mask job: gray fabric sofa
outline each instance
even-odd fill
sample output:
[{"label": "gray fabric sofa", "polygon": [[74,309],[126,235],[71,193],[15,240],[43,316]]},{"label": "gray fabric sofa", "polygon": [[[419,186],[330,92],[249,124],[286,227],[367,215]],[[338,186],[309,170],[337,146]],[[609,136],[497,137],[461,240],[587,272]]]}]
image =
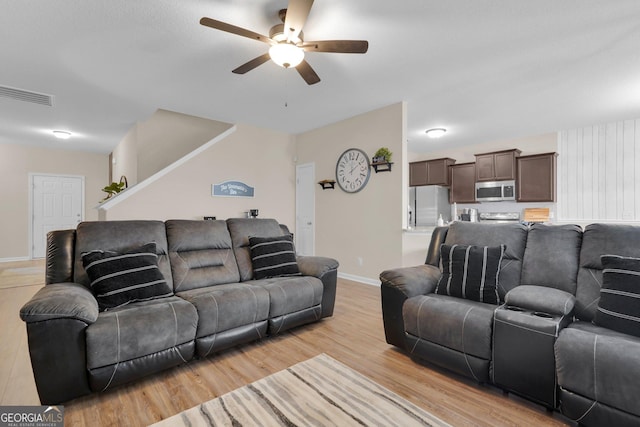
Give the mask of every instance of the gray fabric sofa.
[{"label": "gray fabric sofa", "polygon": [[[447,227],[439,227],[434,230],[425,265],[384,271],[380,274],[383,318],[387,342],[402,349],[418,361],[426,361],[483,383],[490,383],[553,409],[558,409],[569,418],[587,426],[615,425],[622,426],[640,425],[640,338],[593,324],[603,278],[600,256],[610,254],[640,258],[640,227],[608,224],[591,224],[584,229],[571,225],[548,226],[544,225],[500,224],[496,225],[456,222]],[[434,293],[442,272],[440,249],[442,244],[453,245],[506,246],[498,277],[499,304],[490,304]]]},{"label": "gray fabric sofa", "polygon": [[[40,400],[44,404],[58,404],[88,393],[105,390],[167,368],[185,363],[196,357],[206,357],[234,346],[280,333],[294,327],[332,316],[335,300],[338,262],[332,259],[321,257],[296,257],[301,275],[254,280],[248,237],[274,237],[289,233],[287,228],[270,219],[230,219],[226,221],[192,221],[188,220],[84,222],[75,229],[49,232],[46,265],[46,285],[20,311],[21,318],[26,322],[30,356]],[[155,241],[159,268],[175,295],[132,303],[108,311],[99,311],[97,302],[89,287],[90,282],[82,262],[82,254],[96,250],[122,251]]]}]

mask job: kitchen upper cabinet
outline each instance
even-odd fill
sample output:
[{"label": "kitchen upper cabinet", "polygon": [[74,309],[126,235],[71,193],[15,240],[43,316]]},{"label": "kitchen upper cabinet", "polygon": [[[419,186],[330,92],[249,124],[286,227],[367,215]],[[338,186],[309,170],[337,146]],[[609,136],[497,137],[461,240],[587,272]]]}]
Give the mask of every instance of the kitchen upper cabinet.
[{"label": "kitchen upper cabinet", "polygon": [[449,166],[455,164],[456,160],[449,158],[441,158],[427,161],[427,185],[436,185],[449,186],[451,182],[450,175]]},{"label": "kitchen upper cabinet", "polygon": [[476,169],[476,163],[463,163],[449,166],[451,182],[450,188],[450,203],[475,203],[475,191]]},{"label": "kitchen upper cabinet", "polygon": [[413,162],[409,164],[409,186],[422,186],[427,185],[427,161],[421,161],[419,162]]},{"label": "kitchen upper cabinet", "polygon": [[476,163],[475,170],[476,172],[475,181],[481,181],[515,180],[517,168],[516,161],[522,151],[517,149],[513,149],[488,153],[476,154]]},{"label": "kitchen upper cabinet", "polygon": [[518,157],[517,162],[517,187],[518,189],[517,202],[556,202],[556,175],[557,153],[544,153],[540,154]]},{"label": "kitchen upper cabinet", "polygon": [[454,164],[456,160],[449,158],[436,159],[409,163],[410,168],[409,172],[410,176],[410,186],[439,185],[446,186],[450,186],[450,181],[449,166]]}]

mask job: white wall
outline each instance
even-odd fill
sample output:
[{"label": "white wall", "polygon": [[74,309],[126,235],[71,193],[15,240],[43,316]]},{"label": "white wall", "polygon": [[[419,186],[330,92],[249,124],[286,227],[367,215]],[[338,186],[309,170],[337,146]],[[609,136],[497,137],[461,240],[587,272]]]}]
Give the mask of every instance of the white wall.
[{"label": "white wall", "polygon": [[97,212],[94,208],[105,194],[100,191],[108,182],[108,155],[83,152],[41,148],[10,144],[0,144],[0,201],[0,260],[17,259],[26,259],[29,255],[29,173],[38,173],[85,176],[85,220],[98,220]]},{"label": "white wall", "polygon": [[138,182],[137,179],[137,124],[135,124],[128,132],[120,143],[116,147],[113,151],[111,156],[112,160],[112,175],[110,178],[112,181],[119,182],[122,176],[126,177],[129,187],[133,186]]},{"label": "white wall", "polygon": [[[118,196],[106,206],[112,205],[101,217],[107,220],[142,219],[166,220],[171,219],[201,219],[205,216],[215,216],[219,219],[244,216],[249,209],[258,208],[262,218],[274,218],[294,229],[295,223],[295,142],[293,136],[280,132],[258,128],[247,125],[237,125],[237,131],[155,181],[153,177],[137,193],[118,202]],[[211,186],[229,180],[238,180],[255,187],[255,198],[211,197]]]},{"label": "white wall", "polygon": [[372,173],[366,187],[358,193],[348,194],[337,187],[333,190],[322,190],[318,184],[315,188],[316,226],[315,251],[317,255],[333,257],[340,262],[339,273],[379,284],[378,275],[385,269],[401,266],[402,257],[403,187],[403,164],[407,161],[403,156],[404,133],[404,105],[399,103],[298,135],[296,136],[298,164],[315,163],[316,180],[335,179],[336,160],[347,148],[361,148],[371,157],[379,147],[388,147],[393,153],[393,172]]},{"label": "white wall", "polygon": [[144,180],[202,145],[231,127],[231,124],[160,109],[158,109],[153,115],[146,120],[135,124],[114,150],[112,154],[112,180],[118,182],[121,176],[126,176],[130,188]]},{"label": "white wall", "polygon": [[140,182],[159,171],[231,127],[232,124],[202,118],[170,111],[159,109],[146,121],[137,124],[137,182]]}]

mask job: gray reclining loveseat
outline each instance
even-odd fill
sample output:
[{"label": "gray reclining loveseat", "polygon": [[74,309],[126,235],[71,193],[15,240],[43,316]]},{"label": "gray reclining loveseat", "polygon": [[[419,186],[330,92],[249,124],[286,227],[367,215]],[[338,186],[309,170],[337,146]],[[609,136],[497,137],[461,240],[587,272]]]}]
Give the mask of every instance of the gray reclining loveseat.
[{"label": "gray reclining loveseat", "polygon": [[[434,230],[425,265],[383,271],[380,276],[384,327],[387,342],[403,349],[413,357],[441,366],[482,383],[491,383],[553,409],[560,409],[567,417],[587,426],[640,426],[640,323],[636,325],[626,309],[636,302],[635,310],[640,316],[640,260],[620,257],[640,258],[640,227],[608,224],[592,224],[583,229],[572,225],[549,226],[545,225],[500,224],[496,225],[457,222]],[[636,286],[637,292],[621,292],[615,289],[625,279]],[[623,330],[617,323],[621,315],[628,323]],[[488,247],[479,252],[469,246]],[[495,296],[489,285],[496,282]],[[616,263],[628,263],[622,268],[616,267]],[[494,277],[488,273],[497,266]],[[473,286],[480,286],[480,295]]]},{"label": "gray reclining loveseat", "polygon": [[[187,362],[195,357],[205,357],[233,346],[283,332],[288,329],[333,315],[338,264],[334,259],[319,257],[293,257],[300,274],[254,280],[253,261],[249,243],[255,239],[279,242],[289,231],[272,219],[230,219],[226,221],[191,221],[187,220],[84,222],[75,229],[49,232],[46,265],[46,285],[21,310],[21,317],[26,322],[30,355],[38,393],[43,404],[58,404],[88,393],[104,390],[158,371]],[[146,278],[143,286],[154,282],[155,296],[136,294],[142,285],[126,286],[133,302],[111,301],[120,291],[107,290],[94,295],[97,283],[104,284],[106,278],[120,277],[120,271],[89,278],[86,272],[97,266],[111,267],[114,259],[133,260],[143,259],[141,254],[153,261],[127,270],[127,274],[154,273],[153,279]],[[133,276],[126,276],[126,280],[134,281]]]}]

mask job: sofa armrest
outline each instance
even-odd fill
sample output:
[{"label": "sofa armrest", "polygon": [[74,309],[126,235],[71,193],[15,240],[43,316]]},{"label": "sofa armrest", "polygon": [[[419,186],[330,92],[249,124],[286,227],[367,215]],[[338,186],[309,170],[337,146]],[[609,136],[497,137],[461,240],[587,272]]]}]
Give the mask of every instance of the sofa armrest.
[{"label": "sofa armrest", "polygon": [[380,274],[381,285],[387,287],[394,288],[406,296],[406,298],[433,293],[441,275],[439,268],[434,266],[425,264],[413,267],[398,268],[384,271]]},{"label": "sofa armrest", "polygon": [[439,268],[431,265],[422,265],[418,266],[394,269],[384,271],[380,274],[383,321],[387,343],[397,346],[401,348],[405,348],[404,331],[404,323],[402,313],[402,307],[406,299],[414,296],[428,294],[433,292],[441,275]]},{"label": "sofa armrest", "polygon": [[298,266],[300,271],[303,275],[316,277],[320,278],[329,271],[337,269],[339,265],[338,261],[331,258],[315,256],[298,256],[297,259]]},{"label": "sofa armrest", "polygon": [[337,271],[339,264],[337,260],[331,258],[314,256],[299,256],[297,259],[299,270],[303,275],[317,277],[323,282],[323,293],[321,305],[322,309],[321,318],[332,316],[335,304],[337,283]]},{"label": "sofa armrest", "polygon": [[520,285],[508,292],[505,297],[505,304],[508,306],[513,306],[537,312],[547,313],[553,315],[571,315],[574,309],[576,300],[572,294],[556,289],[542,286],[526,285]]},{"label": "sofa armrest", "polygon": [[88,324],[94,323],[97,319],[98,315],[98,305],[96,300],[90,290],[79,284],[67,282],[47,285],[41,289],[24,305],[20,311],[20,318],[27,323],[32,323],[57,319],[72,319],[79,320]]},{"label": "sofa armrest", "polygon": [[20,316],[27,324],[27,333],[30,357],[37,389],[42,405],[60,404],[91,392],[88,380],[86,364],[86,345],[85,334],[87,326],[95,322],[98,316],[98,305],[90,290],[80,284],[67,282],[47,285],[36,293],[21,309]]}]

